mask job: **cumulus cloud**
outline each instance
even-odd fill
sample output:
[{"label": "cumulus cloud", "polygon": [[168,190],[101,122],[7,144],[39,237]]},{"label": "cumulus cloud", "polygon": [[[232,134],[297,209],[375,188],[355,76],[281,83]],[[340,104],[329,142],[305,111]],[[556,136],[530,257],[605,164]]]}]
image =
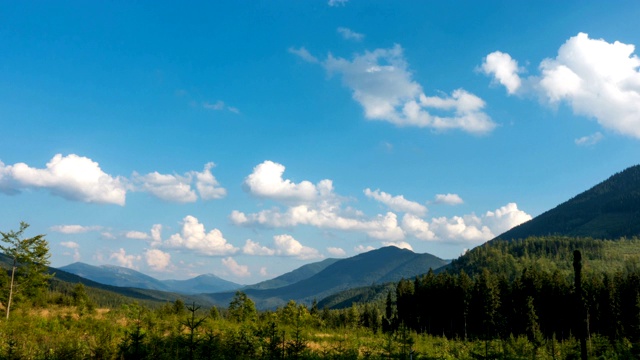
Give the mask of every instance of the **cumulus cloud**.
[{"label": "cumulus cloud", "polygon": [[[559,49],[556,57],[544,59],[539,66],[540,75],[528,77],[518,89],[515,84],[516,73],[504,67],[504,74],[499,78],[497,72],[489,72],[498,81],[509,88],[527,92],[537,93],[546,103],[553,105],[564,103],[570,106],[575,114],[595,118],[601,126],[624,135],[640,138],[640,59],[634,52],[635,46],[617,41],[610,43],[602,39],[592,39],[585,33],[580,33],[565,42]],[[482,66],[490,66],[487,61],[489,55]],[[506,58],[507,54],[501,54]]]},{"label": "cumulus cloud", "polygon": [[488,54],[481,67],[483,72],[487,75],[493,75],[494,80],[505,86],[509,94],[514,94],[520,87],[522,82],[520,76],[517,74],[522,71],[518,68],[518,64],[510,55],[499,51]]},{"label": "cumulus cloud", "polygon": [[182,228],[181,232],[172,235],[166,241],[162,242],[162,246],[168,248],[190,250],[204,255],[217,256],[232,254],[239,250],[227,241],[219,229],[213,229],[207,233],[203,224],[201,224],[197,218],[189,215],[183,219]]},{"label": "cumulus cloud", "polygon": [[371,246],[357,245],[359,246],[354,247],[354,251],[357,253],[362,253],[371,251],[376,249],[375,247]]},{"label": "cumulus cloud", "polygon": [[50,231],[57,232],[65,234],[76,234],[97,231],[99,231],[103,228],[100,226],[92,226],[72,225],[58,225],[50,227]]},{"label": "cumulus cloud", "polygon": [[348,28],[344,27],[339,27],[338,26],[337,31],[344,39],[349,40],[360,41],[364,38],[364,34],[358,33]]},{"label": "cumulus cloud", "polygon": [[202,107],[206,109],[211,110],[217,111],[226,110],[237,114],[239,111],[237,108],[229,106],[224,103],[224,101],[219,100],[214,103],[206,102],[202,102]]},{"label": "cumulus cloud", "polygon": [[190,173],[195,177],[196,187],[201,198],[204,200],[220,199],[226,196],[226,189],[222,188],[216,179],[211,172],[211,169],[216,165],[212,162],[205,164],[203,172],[194,172]]},{"label": "cumulus cloud", "polygon": [[409,243],[402,241],[398,242],[382,242],[383,246],[393,246],[397,247],[401,249],[405,249],[413,251],[413,250],[412,246]]},{"label": "cumulus cloud", "polygon": [[[483,134],[492,131],[496,125],[483,110],[485,104],[482,99],[462,89],[454,90],[450,96],[426,96],[423,92],[421,85],[413,80],[400,44],[388,49],[378,49],[357,55],[351,60],[335,57],[330,54],[322,64],[328,73],[341,75],[343,84],[352,90],[352,97],[363,107],[366,119],[387,121],[398,126],[415,126],[440,130],[457,129],[476,134]],[[432,115],[433,109],[439,113],[448,113],[444,116]]]},{"label": "cumulus cloud", "polygon": [[306,180],[296,184],[290,180],[282,177],[285,170],[285,166],[281,164],[270,161],[266,161],[256,166],[253,171],[245,180],[244,184],[246,189],[253,195],[258,197],[283,201],[302,202],[307,202],[314,201],[322,197],[327,197],[331,195],[333,190],[332,180],[322,180],[316,185]]},{"label": "cumulus cloud", "polygon": [[361,219],[341,216],[338,210],[332,207],[320,208],[315,208],[305,205],[289,207],[284,213],[278,209],[274,209],[264,210],[257,213],[246,214],[239,211],[234,211],[231,215],[230,219],[234,224],[243,226],[260,225],[274,228],[287,227],[292,227],[300,225],[307,225],[325,229],[330,229],[363,232],[369,236],[376,239],[399,240],[404,238],[404,231],[398,226],[397,215],[391,212],[384,215],[380,214],[373,218],[369,219]]},{"label": "cumulus cloud", "polygon": [[394,211],[403,212],[419,215],[419,216],[423,215],[427,212],[427,208],[424,205],[405,199],[403,195],[393,196],[387,193],[382,192],[378,189],[372,191],[368,188],[363,191],[366,196],[384,204]]},{"label": "cumulus cloud", "polygon": [[343,257],[346,256],[346,253],[344,249],[337,247],[329,247],[328,246],[327,251],[331,256],[339,257]]},{"label": "cumulus cloud", "polygon": [[98,163],[88,158],[72,154],[65,156],[57,153],[46,165],[44,169],[33,168],[24,163],[17,163],[13,165],[6,165],[0,161],[0,192],[12,195],[16,194],[25,189],[46,189],[53,194],[71,200],[92,203],[100,203],[125,205],[126,194],[128,190],[147,192],[163,200],[177,202],[195,202],[198,197],[192,185],[193,182],[201,198],[205,200],[218,199],[226,196],[226,190],[221,187],[211,172],[215,164],[207,163],[202,172],[192,171],[182,176],[178,175],[161,174],[157,172],[141,175],[134,171],[130,180],[120,176],[114,177],[103,172]]},{"label": "cumulus cloud", "polygon": [[436,236],[434,232],[430,230],[430,226],[428,222],[422,219],[417,216],[410,214],[405,214],[402,220],[402,227],[407,233],[412,235],[421,240],[427,240],[425,241],[435,240]]},{"label": "cumulus cloud", "polygon": [[309,52],[306,48],[302,47],[298,48],[291,47],[287,50],[291,53],[297,56],[303,60],[310,63],[319,63],[319,60]]},{"label": "cumulus cloud", "polygon": [[242,250],[244,254],[251,255],[255,255],[268,256],[275,255],[275,250],[261,245],[257,242],[252,241],[251,239],[247,239],[245,244]]},{"label": "cumulus cloud", "polygon": [[146,263],[152,270],[157,271],[166,271],[170,267],[171,263],[171,255],[158,249],[149,249],[145,251],[144,256]]},{"label": "cumulus cloud", "polygon": [[515,203],[510,203],[493,211],[487,211],[483,216],[477,216],[473,214],[463,216],[443,217],[439,217],[433,218],[429,221],[407,213],[403,218],[402,223],[402,228],[408,235],[424,241],[439,241],[468,243],[477,243],[487,241],[508,230],[518,225],[531,219],[531,215],[519,209]]},{"label": "cumulus cloud", "polygon": [[118,251],[114,252],[109,256],[109,260],[113,260],[120,266],[133,269],[138,269],[134,262],[140,261],[142,256],[136,255],[127,255],[125,250],[121,247]]},{"label": "cumulus cloud", "polygon": [[247,277],[251,275],[249,271],[248,266],[244,265],[240,265],[231,257],[229,257],[225,259],[221,259],[222,264],[233,274],[238,277]]},{"label": "cumulus cloud", "polygon": [[195,192],[191,187],[191,178],[177,175],[161,174],[157,172],[153,172],[145,175],[141,175],[136,173],[133,174],[133,181],[136,185],[136,190],[150,193],[156,197],[166,201],[186,203],[189,202],[194,202],[198,199]]},{"label": "cumulus cloud", "polygon": [[15,194],[24,189],[45,189],[55,195],[71,200],[92,203],[98,203],[124,205],[126,194],[126,179],[119,177],[114,177],[102,171],[98,163],[88,158],[72,154],[65,156],[57,153],[46,165],[43,169],[33,168],[24,163],[17,163],[13,165],[6,165],[0,161],[0,191],[10,194]]},{"label": "cumulus cloud", "polygon": [[454,194],[449,193],[445,194],[437,194],[435,197],[435,201],[433,201],[437,204],[456,205],[463,204],[464,202],[461,197],[457,194]]},{"label": "cumulus cloud", "polygon": [[532,219],[532,216],[523,211],[518,208],[516,203],[508,203],[508,204],[493,211],[488,211],[483,218],[484,222],[490,227],[493,233],[497,236],[505,232],[514,227]]},{"label": "cumulus cloud", "polygon": [[291,236],[286,234],[274,236],[274,244],[276,251],[277,255],[290,256],[295,257],[302,260],[315,259],[322,258],[323,256],[317,250],[303,245],[298,241]]},{"label": "cumulus cloud", "polygon": [[574,141],[576,145],[583,146],[591,146],[596,144],[600,142],[604,137],[601,132],[597,132],[593,134],[588,136],[581,137],[577,139]]}]

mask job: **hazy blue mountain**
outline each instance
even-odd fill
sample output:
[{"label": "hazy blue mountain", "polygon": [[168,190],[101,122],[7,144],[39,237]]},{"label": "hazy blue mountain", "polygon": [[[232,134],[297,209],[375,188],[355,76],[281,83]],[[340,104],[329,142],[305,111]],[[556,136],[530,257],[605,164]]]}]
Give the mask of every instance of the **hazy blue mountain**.
[{"label": "hazy blue mountain", "polygon": [[[436,269],[448,263],[447,262],[430,254],[417,254],[412,251],[391,246],[375,250],[349,258],[338,260],[313,276],[283,287],[268,289],[248,289],[244,290],[260,309],[272,308],[283,305],[290,300],[309,304],[315,299],[320,300],[325,297],[343,290],[404,279],[428,272],[430,268]],[[226,293],[206,294],[214,303],[225,306],[230,302],[234,294],[232,291]]]},{"label": "hazy blue mountain", "polygon": [[236,289],[241,287],[241,285],[222,279],[214,275],[210,274],[201,275],[191,279],[183,280],[159,280],[152,277],[131,269],[112,265],[107,265],[95,266],[79,262],[71,264],[60,268],[60,269],[99,283],[114,286],[135,288],[173,292],[185,294],[192,294],[228,291]]},{"label": "hazy blue mountain", "polygon": [[636,165],[612,176],[603,182],[546,212],[498,236],[497,239],[509,240],[526,238],[530,236],[545,236],[552,235],[588,237],[604,239],[617,239],[623,237],[640,236],[640,165]]},{"label": "hazy blue mountain", "polygon": [[110,265],[95,266],[79,262],[76,262],[60,268],[60,269],[77,275],[96,282],[108,285],[123,287],[132,287],[146,289],[166,291],[170,291],[170,287],[163,283],[163,282],[152,277],[128,268]]},{"label": "hazy blue mountain", "polygon": [[271,289],[283,287],[311,277],[339,260],[334,258],[330,258],[317,262],[305,265],[304,265],[292,271],[279,276],[273,279],[264,281],[253,285],[248,285],[243,289]]},{"label": "hazy blue mountain", "polygon": [[162,282],[172,291],[187,294],[194,294],[229,291],[240,288],[242,285],[222,279],[212,274],[205,274],[186,280],[163,280]]}]

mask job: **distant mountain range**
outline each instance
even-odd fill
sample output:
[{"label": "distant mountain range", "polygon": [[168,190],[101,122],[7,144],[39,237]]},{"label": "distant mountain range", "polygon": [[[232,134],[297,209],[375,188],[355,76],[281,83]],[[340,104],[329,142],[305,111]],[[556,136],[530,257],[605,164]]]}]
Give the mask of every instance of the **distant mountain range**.
[{"label": "distant mountain range", "polygon": [[640,236],[640,165],[636,165],[612,176],[603,182],[527,222],[513,228],[496,238],[505,240],[522,239],[532,236],[544,236],[553,235],[589,237],[603,239],[618,239],[622,237],[629,237]]},{"label": "distant mountain range", "polygon": [[107,265],[95,266],[79,262],[71,264],[60,268],[59,269],[102,284],[123,287],[146,289],[180,293],[185,294],[193,294],[213,292],[220,292],[233,290],[243,287],[241,285],[222,279],[212,274],[201,275],[191,279],[183,280],[159,280],[152,277],[131,269],[112,265]]},{"label": "distant mountain range", "polygon": [[[282,305],[291,300],[301,303],[310,304],[314,299],[319,301],[329,295],[351,288],[398,281],[403,278],[408,279],[427,272],[430,268],[435,269],[447,264],[447,261],[429,254],[418,254],[408,250],[391,246],[374,250],[352,257],[335,261],[320,271],[304,279],[281,287],[273,288],[256,288],[248,287],[242,290],[256,303],[256,307],[263,309],[275,308]],[[234,296],[233,292],[222,293],[204,294],[214,303],[226,306]]]}]

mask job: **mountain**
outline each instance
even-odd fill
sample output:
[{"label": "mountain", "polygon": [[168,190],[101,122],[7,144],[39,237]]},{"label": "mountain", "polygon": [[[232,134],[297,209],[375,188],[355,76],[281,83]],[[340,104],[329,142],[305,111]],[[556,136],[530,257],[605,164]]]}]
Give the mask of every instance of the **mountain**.
[{"label": "mountain", "polygon": [[[121,287],[100,283],[63,270],[49,267],[48,272],[55,275],[51,281],[51,288],[69,295],[76,284],[81,283],[86,287],[86,292],[99,306],[114,307],[135,302],[143,303],[148,306],[155,307],[159,306],[168,302],[172,302],[179,298],[186,303],[195,302],[203,306],[211,306],[212,304],[208,298],[196,295],[184,295],[170,292],[155,290],[126,287]],[[12,260],[4,254],[0,253],[0,268],[7,270],[11,268]]]},{"label": "mountain", "polygon": [[[411,278],[419,274],[427,273],[430,268],[436,269],[448,263],[447,262],[430,254],[417,254],[409,250],[391,246],[378,249],[349,258],[338,260],[312,276],[292,284],[277,288],[265,289],[245,289],[245,293],[256,303],[256,307],[263,309],[275,308],[284,304],[290,300],[309,304],[315,299],[320,300],[325,297],[343,290],[359,287],[396,281],[405,278]],[[231,292],[226,293],[206,294],[213,302],[225,307],[235,295]]]},{"label": "mountain", "polygon": [[166,291],[170,291],[170,287],[159,280],[134,270],[122,267],[110,265],[95,266],[79,262],[76,262],[58,269],[69,272],[90,280],[107,285],[122,287],[131,287],[145,289]]},{"label": "mountain", "polygon": [[212,274],[205,274],[186,280],[163,280],[162,283],[166,285],[171,291],[187,294],[194,294],[229,291],[237,289],[241,287],[241,285],[220,278]]},{"label": "mountain", "polygon": [[601,183],[548,211],[500,235],[496,239],[510,240],[526,238],[532,236],[541,236],[556,235],[578,237],[588,237],[604,239],[618,239],[624,237],[640,236],[640,165],[636,165],[614,175]]},{"label": "mountain", "polygon": [[201,275],[191,279],[183,280],[158,280],[152,277],[131,269],[112,265],[107,265],[95,266],[79,262],[58,268],[62,270],[102,284],[123,287],[135,288],[173,292],[184,294],[192,294],[229,291],[237,289],[241,287],[241,285],[222,279],[212,274]]},{"label": "mountain", "polygon": [[292,271],[279,276],[273,279],[264,281],[253,285],[246,286],[243,290],[252,289],[271,289],[283,287],[311,277],[339,260],[334,258],[329,258],[318,262],[305,265]]}]

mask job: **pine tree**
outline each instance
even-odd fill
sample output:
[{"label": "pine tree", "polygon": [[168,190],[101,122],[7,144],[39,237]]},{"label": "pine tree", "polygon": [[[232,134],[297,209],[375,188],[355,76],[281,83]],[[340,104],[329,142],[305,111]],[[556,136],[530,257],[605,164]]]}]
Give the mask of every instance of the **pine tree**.
[{"label": "pine tree", "polygon": [[0,248],[12,261],[7,303],[6,310],[6,318],[9,319],[12,302],[15,296],[20,293],[24,293],[32,298],[36,298],[42,289],[46,288],[48,281],[53,275],[48,274],[49,256],[50,258],[49,247],[44,235],[37,235],[31,238],[22,238],[24,231],[30,226],[26,222],[20,222],[20,229],[16,232],[12,230],[7,233],[1,232],[2,241],[6,245],[0,245]]}]

